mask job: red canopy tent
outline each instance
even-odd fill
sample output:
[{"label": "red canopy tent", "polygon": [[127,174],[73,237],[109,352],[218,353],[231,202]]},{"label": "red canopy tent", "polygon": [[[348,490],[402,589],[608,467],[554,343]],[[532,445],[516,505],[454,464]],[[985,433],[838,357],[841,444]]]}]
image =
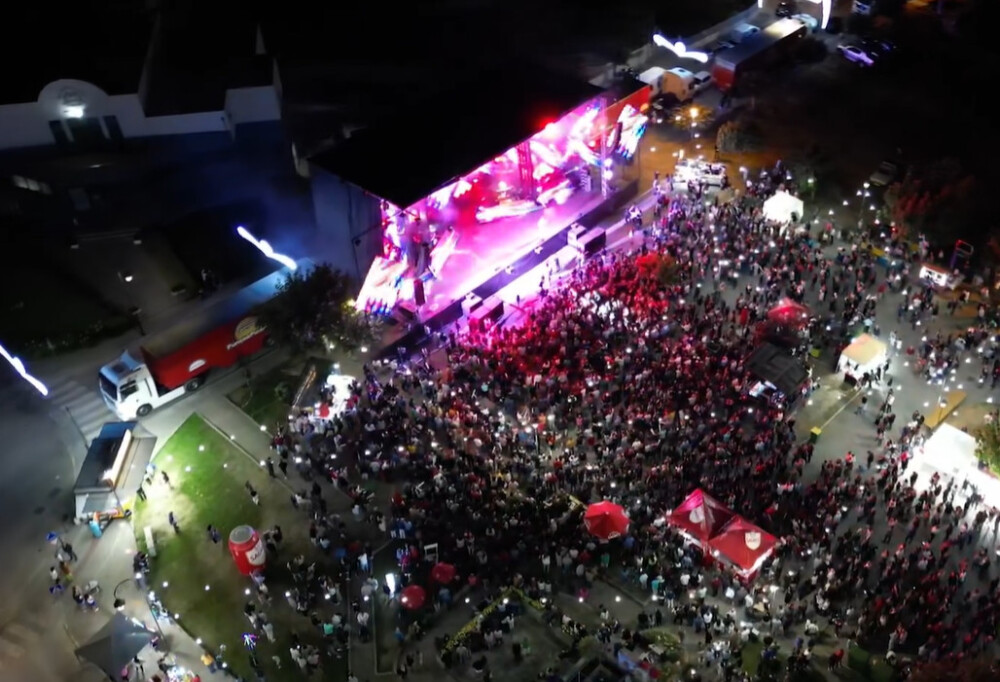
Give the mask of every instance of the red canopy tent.
[{"label": "red canopy tent", "polygon": [[811,315],[809,308],[786,297],[782,299],[772,308],[767,312],[767,320],[788,326],[796,330],[801,330],[807,326]]},{"label": "red canopy tent", "polygon": [[667,522],[706,547],[709,540],[722,530],[725,525],[736,516],[734,512],[717,500],[700,489],[695,489],[667,518]]},{"label": "red canopy tent", "polygon": [[734,516],[717,535],[709,540],[708,545],[714,556],[720,555],[734,565],[745,578],[757,571],[760,566],[772,552],[778,539],[740,516]]}]

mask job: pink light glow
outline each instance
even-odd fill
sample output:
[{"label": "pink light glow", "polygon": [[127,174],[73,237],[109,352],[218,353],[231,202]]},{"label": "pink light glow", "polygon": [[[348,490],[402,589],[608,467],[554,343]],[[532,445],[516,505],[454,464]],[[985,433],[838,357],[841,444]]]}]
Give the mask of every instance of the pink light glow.
[{"label": "pink light glow", "polygon": [[[599,165],[601,136],[604,132],[601,106],[589,103],[548,124],[525,143],[510,149],[466,175],[402,211],[383,201],[383,255],[373,265],[358,296],[358,308],[384,312],[397,302],[413,299],[412,282],[419,277],[425,282],[426,313],[450,303],[444,292],[452,292],[465,272],[481,277],[495,270],[495,258],[510,259],[531,246],[525,239],[536,240],[540,234],[558,233],[575,214],[570,207],[598,198],[580,191],[579,175],[589,173],[587,166]],[[484,225],[503,219],[503,227],[490,228]]]},{"label": "pink light glow", "polygon": [[472,184],[463,178],[458,181],[455,185],[454,194],[453,192],[452,198],[459,198],[465,194],[472,189]]},{"label": "pink light glow", "polygon": [[538,202],[530,200],[517,200],[490,206],[483,206],[478,209],[476,213],[476,219],[480,222],[485,223],[509,217],[522,216],[542,208]]}]

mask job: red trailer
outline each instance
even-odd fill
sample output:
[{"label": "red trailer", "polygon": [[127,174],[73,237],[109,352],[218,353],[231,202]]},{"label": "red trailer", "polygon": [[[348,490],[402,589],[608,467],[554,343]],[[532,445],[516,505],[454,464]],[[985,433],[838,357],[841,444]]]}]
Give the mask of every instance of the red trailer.
[{"label": "red trailer", "polygon": [[[211,305],[162,334],[144,341],[137,354],[126,352],[113,362],[101,368],[99,376],[100,389],[107,405],[124,420],[131,420],[200,387],[210,371],[230,367],[242,359],[258,353],[264,346],[267,339],[267,331],[252,313],[255,307],[273,298],[290,271],[284,268],[242,289],[226,299]],[[311,263],[301,260],[297,267],[309,269]]]},{"label": "red trailer", "polygon": [[720,52],[715,56],[711,72],[713,80],[721,91],[726,92],[735,86],[741,74],[754,69],[763,68],[788,56],[801,38],[808,34],[808,26],[794,19],[786,18],[775,22],[756,34],[746,39],[735,47]]}]

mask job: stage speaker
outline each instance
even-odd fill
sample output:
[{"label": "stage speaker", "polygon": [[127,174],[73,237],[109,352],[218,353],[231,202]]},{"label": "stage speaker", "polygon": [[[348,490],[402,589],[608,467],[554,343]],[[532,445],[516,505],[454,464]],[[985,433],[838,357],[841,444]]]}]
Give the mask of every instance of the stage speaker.
[{"label": "stage speaker", "polygon": [[567,244],[571,247],[579,249],[580,247],[580,238],[587,232],[587,228],[577,223],[573,223],[570,227],[567,233]]},{"label": "stage speaker", "polygon": [[418,320],[418,318],[416,310],[411,303],[403,301],[399,301],[394,308],[393,313],[393,317],[402,324],[408,325]]},{"label": "stage speaker", "polygon": [[461,306],[464,315],[469,316],[478,308],[483,304],[483,299],[474,293],[470,292],[462,299]]},{"label": "stage speaker", "polygon": [[426,303],[424,285],[423,279],[415,278],[413,282],[414,300],[417,306],[422,306]]},{"label": "stage speaker", "polygon": [[594,255],[606,246],[606,233],[604,229],[600,228],[593,228],[579,238],[579,243],[577,247],[578,252],[585,257],[589,257]]},{"label": "stage speaker", "polygon": [[503,300],[496,296],[492,296],[487,299],[469,315],[469,327],[474,330],[479,331],[483,331],[489,322],[495,323],[503,316],[504,310],[504,305]]}]

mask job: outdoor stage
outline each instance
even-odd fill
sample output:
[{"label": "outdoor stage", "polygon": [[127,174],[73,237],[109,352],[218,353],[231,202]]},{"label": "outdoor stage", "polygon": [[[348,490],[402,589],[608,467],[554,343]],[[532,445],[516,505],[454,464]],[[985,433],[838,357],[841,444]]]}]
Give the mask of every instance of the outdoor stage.
[{"label": "outdoor stage", "polygon": [[563,235],[571,225],[601,206],[605,202],[599,193],[581,193],[573,196],[562,205],[552,205],[524,216],[507,218],[484,224],[475,223],[455,229],[459,235],[455,250],[434,278],[425,284],[426,303],[419,308],[418,315],[421,323],[431,319],[500,272],[510,268],[514,277],[526,271],[522,259],[554,237]]},{"label": "outdoor stage", "polygon": [[[518,252],[512,249],[518,238],[504,237],[509,248],[510,259],[506,266],[500,267],[495,265],[478,274],[467,273],[459,284],[440,288],[440,298],[435,309],[420,316],[417,324],[403,325],[390,329],[381,353],[382,357],[392,357],[400,346],[411,350],[426,342],[428,331],[434,333],[456,322],[463,316],[462,301],[466,293],[471,293],[485,300],[527,274],[566,247],[568,229],[573,222],[588,228],[594,227],[611,216],[637,197],[639,187],[637,179],[618,187],[606,200],[597,195],[578,207],[578,217],[558,229],[554,228],[549,237],[533,248],[530,242]],[[474,257],[467,262],[478,262]],[[481,226],[488,229],[490,225]]]}]

